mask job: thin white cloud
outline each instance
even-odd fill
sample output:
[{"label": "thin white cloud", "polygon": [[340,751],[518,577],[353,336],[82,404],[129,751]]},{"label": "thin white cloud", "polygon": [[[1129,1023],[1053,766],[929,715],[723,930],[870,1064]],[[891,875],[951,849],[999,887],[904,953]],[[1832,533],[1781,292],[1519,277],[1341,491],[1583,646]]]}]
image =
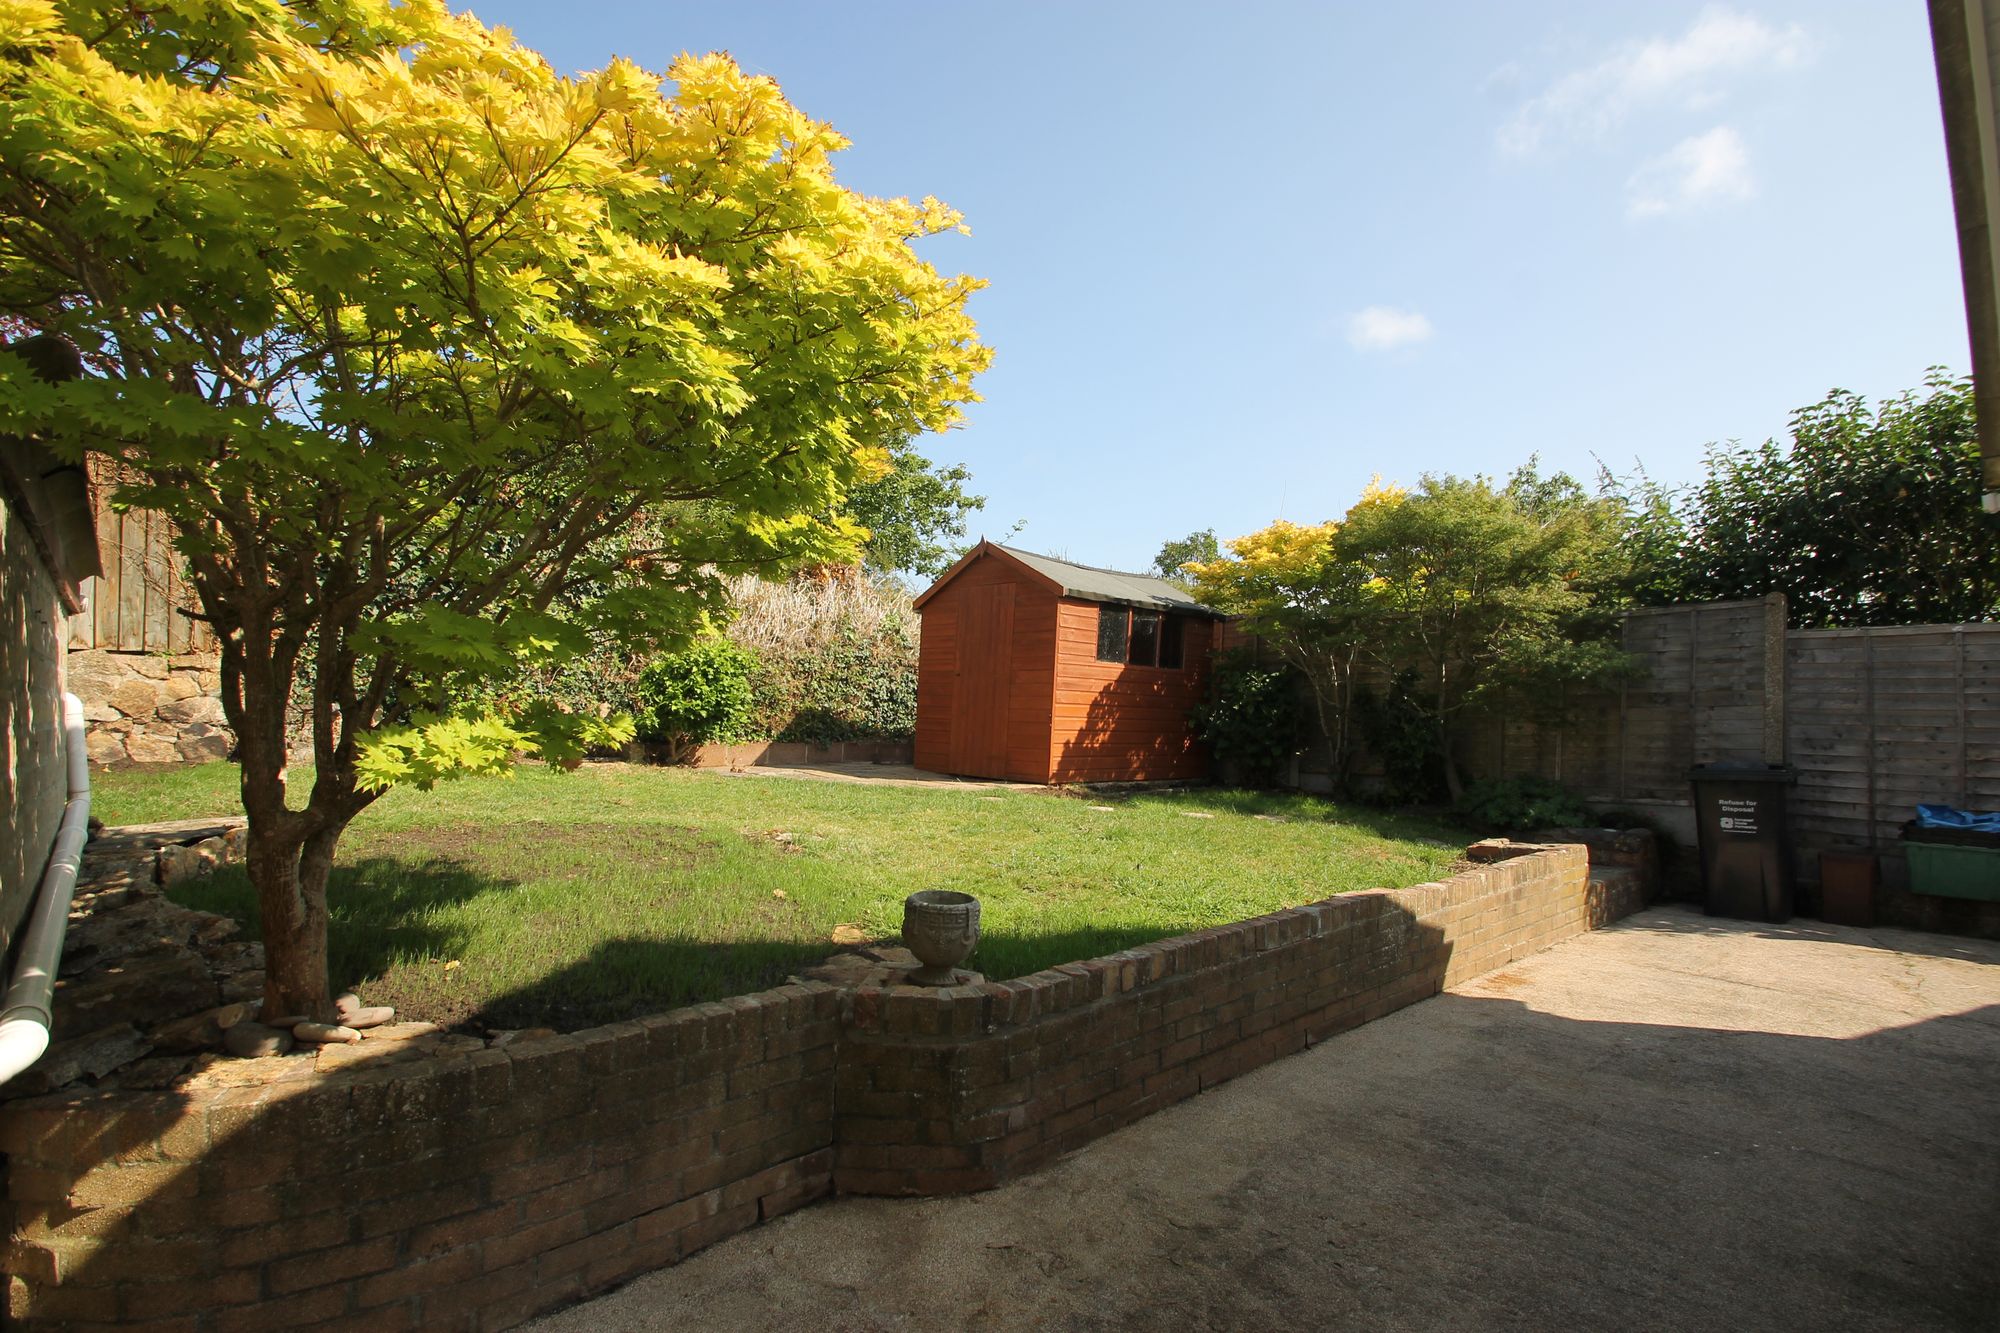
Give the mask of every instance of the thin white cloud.
[{"label": "thin white cloud", "polygon": [[1756,190],[1747,150],[1739,133],[1725,125],[1683,140],[1662,155],[1643,164],[1627,182],[1628,212],[1634,219],[1695,210],[1710,205],[1749,198]]},{"label": "thin white cloud", "polygon": [[1502,150],[1521,156],[1561,143],[1601,139],[1636,110],[1649,107],[1706,108],[1720,100],[1730,79],[1795,66],[1810,56],[1810,41],[1796,23],[1779,29],[1753,15],[1718,6],[1704,9],[1685,33],[1677,37],[1653,37],[1623,46],[1597,62],[1557,78],[1545,91],[1522,104],[1497,134]]},{"label": "thin white cloud", "polygon": [[1355,349],[1365,351],[1385,351],[1424,342],[1433,336],[1434,328],[1422,313],[1383,306],[1371,306],[1353,315],[1348,324],[1348,340]]}]

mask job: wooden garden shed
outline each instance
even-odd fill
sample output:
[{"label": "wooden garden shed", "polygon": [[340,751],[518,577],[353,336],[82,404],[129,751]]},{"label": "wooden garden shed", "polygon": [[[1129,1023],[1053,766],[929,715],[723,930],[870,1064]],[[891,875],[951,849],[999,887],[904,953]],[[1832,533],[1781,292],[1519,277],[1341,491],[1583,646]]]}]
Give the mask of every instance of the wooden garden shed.
[{"label": "wooden garden shed", "polygon": [[1188,712],[1203,694],[1221,615],[1161,579],[1082,566],[982,541],[914,602],[922,621],[915,748],[916,766],[941,773],[1048,783],[1200,779],[1207,774],[1207,755],[1192,735]]}]

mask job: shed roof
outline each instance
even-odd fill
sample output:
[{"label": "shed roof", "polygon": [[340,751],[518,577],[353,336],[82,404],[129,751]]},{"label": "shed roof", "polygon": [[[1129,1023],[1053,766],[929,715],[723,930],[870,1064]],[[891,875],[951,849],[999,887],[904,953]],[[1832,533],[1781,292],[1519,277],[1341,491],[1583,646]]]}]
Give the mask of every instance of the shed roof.
[{"label": "shed roof", "polygon": [[914,603],[919,607],[984,551],[999,552],[1055,586],[1060,596],[1085,600],[1121,604],[1224,619],[1224,614],[1201,603],[1170,582],[1147,575],[1102,569],[1078,564],[990,542],[983,541],[924,593]]}]

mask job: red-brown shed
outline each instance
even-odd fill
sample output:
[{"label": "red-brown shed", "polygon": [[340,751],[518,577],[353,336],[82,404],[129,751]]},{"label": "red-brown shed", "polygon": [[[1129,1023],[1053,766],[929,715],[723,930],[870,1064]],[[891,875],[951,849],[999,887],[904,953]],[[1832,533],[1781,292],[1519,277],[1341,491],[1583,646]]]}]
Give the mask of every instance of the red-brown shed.
[{"label": "red-brown shed", "polygon": [[1207,773],[1207,754],[1193,735],[1188,715],[1204,691],[1220,615],[1161,579],[1082,566],[982,541],[914,602],[922,618],[915,748],[916,765],[937,772],[1048,783],[1199,779]]}]

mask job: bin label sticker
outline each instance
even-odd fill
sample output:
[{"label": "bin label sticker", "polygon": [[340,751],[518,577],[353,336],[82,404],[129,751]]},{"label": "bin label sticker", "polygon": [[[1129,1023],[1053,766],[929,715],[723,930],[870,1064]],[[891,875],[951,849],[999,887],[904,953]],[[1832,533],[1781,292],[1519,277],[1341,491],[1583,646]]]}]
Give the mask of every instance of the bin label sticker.
[{"label": "bin label sticker", "polygon": [[1757,802],[1750,800],[1718,799],[1718,805],[1720,814],[1719,825],[1722,832],[1740,834],[1756,834],[1758,830],[1758,813]]}]

